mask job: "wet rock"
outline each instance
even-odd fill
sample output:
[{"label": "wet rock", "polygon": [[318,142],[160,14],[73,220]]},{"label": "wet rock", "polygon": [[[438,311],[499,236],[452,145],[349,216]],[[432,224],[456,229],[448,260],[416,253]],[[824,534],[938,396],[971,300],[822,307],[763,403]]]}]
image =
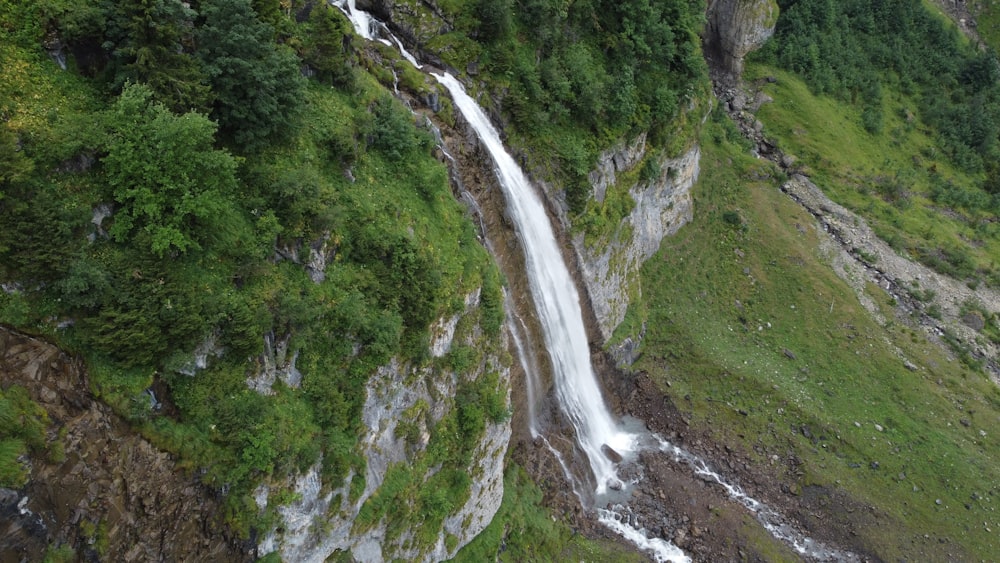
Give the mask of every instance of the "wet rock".
[{"label": "wet rock", "polygon": [[439,94],[435,91],[431,91],[424,96],[424,102],[427,107],[432,111],[436,113],[440,112],[443,107],[441,103]]},{"label": "wet rock", "polygon": [[635,481],[641,479],[643,475],[643,468],[641,464],[633,462],[627,462],[620,465],[618,469],[618,474],[620,478],[628,482]]},{"label": "wet rock", "polygon": [[611,461],[616,464],[621,462],[623,458],[621,455],[608,445],[604,444],[601,448],[602,453]]}]

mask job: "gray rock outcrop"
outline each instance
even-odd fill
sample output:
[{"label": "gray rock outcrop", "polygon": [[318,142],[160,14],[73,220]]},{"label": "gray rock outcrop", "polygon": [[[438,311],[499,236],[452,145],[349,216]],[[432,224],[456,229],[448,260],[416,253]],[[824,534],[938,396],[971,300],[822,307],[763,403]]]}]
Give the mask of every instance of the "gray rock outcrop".
[{"label": "gray rock outcrop", "polygon": [[[573,243],[602,338],[606,342],[624,318],[632,295],[641,293],[638,274],[642,264],[656,253],[663,238],[673,234],[692,218],[693,210],[690,190],[699,175],[700,148],[695,146],[677,158],[662,158],[658,163],[660,173],[651,180],[634,184],[627,192],[636,205],[609,237],[590,241],[583,232],[574,236]],[[602,201],[608,189],[613,189],[621,174],[628,172],[641,164],[646,156],[646,143],[644,134],[637,139],[607,151],[599,157],[598,166],[590,175],[596,201]]]},{"label": "gray rock outcrop", "polygon": [[[474,451],[469,473],[473,475],[468,501],[444,519],[434,545],[419,547],[412,539],[412,529],[393,539],[387,538],[388,518],[383,518],[368,529],[358,529],[355,523],[364,504],[378,493],[390,469],[401,464],[412,464],[428,447],[432,427],[456,407],[454,402],[460,380],[475,380],[490,372],[499,373],[498,384],[509,401],[510,370],[499,350],[506,350],[506,337],[493,352],[488,350],[468,374],[407,365],[394,360],[378,369],[367,384],[367,395],[361,414],[364,430],[359,440],[359,455],[366,460],[365,475],[350,475],[338,489],[323,488],[320,476],[321,462],[289,483],[278,483],[281,488],[294,490],[296,501],[276,509],[282,518],[281,533],[273,532],[258,546],[262,554],[277,551],[285,561],[322,562],[335,552],[350,552],[355,561],[370,562],[400,559],[410,561],[439,561],[451,558],[489,524],[500,505],[503,495],[504,459],[512,431],[509,419],[500,423],[487,422],[486,429]],[[444,318],[435,323],[431,351],[444,353],[457,343],[484,348],[483,335],[478,327],[456,338],[453,318]],[[261,509],[268,504],[270,487],[263,484],[254,495]],[[465,315],[479,307],[479,290],[467,296]],[[365,490],[355,498],[351,498],[351,482],[360,478]],[[431,468],[423,479],[431,477],[439,468]]]},{"label": "gray rock outcrop", "polygon": [[717,74],[716,82],[735,83],[742,73],[744,57],[751,51],[759,47],[773,35],[779,11],[775,0],[708,0],[707,21],[704,38],[705,53]]}]

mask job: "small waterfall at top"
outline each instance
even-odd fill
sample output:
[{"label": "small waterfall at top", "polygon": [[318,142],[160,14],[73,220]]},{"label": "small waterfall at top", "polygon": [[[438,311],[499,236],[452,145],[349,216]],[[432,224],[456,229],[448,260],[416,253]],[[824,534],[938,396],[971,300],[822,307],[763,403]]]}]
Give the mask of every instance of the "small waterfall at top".
[{"label": "small waterfall at top", "polygon": [[[657,450],[691,467],[695,475],[719,485],[730,498],[746,507],[773,536],[787,543],[799,553],[819,561],[861,561],[855,554],[835,549],[807,537],[775,510],[745,494],[740,487],[729,483],[702,459],[643,429],[630,431],[612,417],[606,406],[593,369],[577,290],[564,261],[540,196],[503,145],[498,133],[482,109],[465,91],[461,83],[449,73],[431,73],[450,93],[454,102],[491,156],[524,252],[530,289],[551,361],[557,399],[562,410],[574,428],[578,446],[585,453],[595,480],[593,492],[579,490],[582,482],[572,475],[562,455],[540,432],[534,410],[537,391],[538,364],[525,340],[528,332],[513,310],[509,295],[505,294],[506,324],[513,340],[519,360],[529,379],[528,386],[531,435],[540,438],[562,467],[582,504],[625,486],[616,471],[617,464],[606,452],[608,447],[621,457],[633,457],[638,450]],[[691,563],[683,551],[663,538],[649,537],[627,505],[608,502],[608,507],[595,510],[599,521],[640,548],[650,552],[658,562]],[[355,6],[355,0],[332,0],[347,15],[359,36],[395,47],[418,69],[422,67],[385,25]]]}]

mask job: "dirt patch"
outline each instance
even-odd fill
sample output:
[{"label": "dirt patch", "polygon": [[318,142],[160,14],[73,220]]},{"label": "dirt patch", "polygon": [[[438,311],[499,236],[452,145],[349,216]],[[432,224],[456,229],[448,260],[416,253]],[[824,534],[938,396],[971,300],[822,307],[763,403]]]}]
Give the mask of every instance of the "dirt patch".
[{"label": "dirt patch", "polygon": [[182,475],[169,455],[158,450],[90,394],[88,380],[81,362],[44,341],[0,328],[0,386],[20,385],[28,390],[31,397],[45,409],[50,420],[47,443],[61,442],[66,453],[62,460],[40,455],[30,457],[30,481],[19,491],[0,489],[0,562],[41,561],[49,546],[69,546],[83,560],[130,561],[252,561],[250,547],[239,542],[220,524],[219,507],[211,492],[191,476]]}]

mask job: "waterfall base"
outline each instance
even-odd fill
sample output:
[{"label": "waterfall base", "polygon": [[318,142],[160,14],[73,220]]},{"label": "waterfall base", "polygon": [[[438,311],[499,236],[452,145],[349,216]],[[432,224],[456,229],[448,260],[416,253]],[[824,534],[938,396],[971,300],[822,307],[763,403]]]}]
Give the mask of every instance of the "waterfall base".
[{"label": "waterfall base", "polygon": [[[860,519],[876,525],[875,514],[833,490],[816,487],[799,492],[791,486],[800,467],[794,458],[761,464],[754,456],[713,445],[718,438],[692,430],[679,408],[645,375],[616,374],[610,395],[624,413],[623,427],[642,437],[634,452],[614,461],[625,486],[595,498],[592,485],[575,482],[581,460],[573,460],[573,441],[552,432],[545,439],[543,426],[536,438],[525,437],[516,444],[511,454],[546,491],[546,504],[578,530],[591,537],[620,537],[656,561],[717,560],[768,559],[778,552],[791,559],[802,558],[815,561],[860,561],[865,550],[850,532]],[[826,513],[822,523],[813,514]]]}]

